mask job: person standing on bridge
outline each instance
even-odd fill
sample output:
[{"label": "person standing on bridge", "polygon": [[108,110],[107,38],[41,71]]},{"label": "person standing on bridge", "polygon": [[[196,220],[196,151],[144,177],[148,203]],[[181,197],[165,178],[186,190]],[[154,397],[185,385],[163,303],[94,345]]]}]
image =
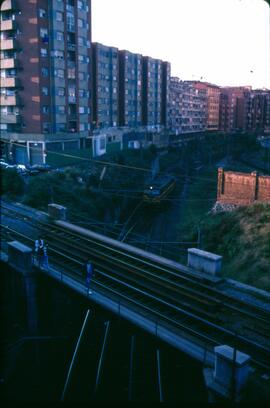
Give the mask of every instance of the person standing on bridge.
[{"label": "person standing on bridge", "polygon": [[88,259],[86,263],[86,285],[88,294],[92,294],[92,291],[90,291],[90,283],[93,277],[94,273],[94,267],[90,260]]},{"label": "person standing on bridge", "polygon": [[43,240],[40,235],[39,238],[35,240],[35,251],[34,249],[35,257],[35,262],[40,268],[41,259],[43,252],[44,244],[44,240]]},{"label": "person standing on bridge", "polygon": [[44,244],[41,258],[41,267],[45,268],[48,272],[49,267],[48,258],[48,244]]}]

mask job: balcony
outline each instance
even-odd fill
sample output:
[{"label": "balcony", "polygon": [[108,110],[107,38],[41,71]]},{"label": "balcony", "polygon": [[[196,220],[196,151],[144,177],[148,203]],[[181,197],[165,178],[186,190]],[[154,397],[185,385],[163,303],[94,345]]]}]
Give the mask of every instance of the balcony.
[{"label": "balcony", "polygon": [[16,49],[17,47],[17,41],[14,39],[8,39],[4,40],[1,40],[0,44],[0,48],[2,51],[7,50]]},{"label": "balcony", "polygon": [[17,124],[21,123],[21,116],[13,113],[8,113],[10,114],[1,114],[0,118],[0,122],[3,124]]},{"label": "balcony", "polygon": [[18,78],[14,77],[9,77],[11,78],[0,78],[0,87],[13,88],[18,87],[20,84],[20,80]]},{"label": "balcony", "polygon": [[68,116],[69,120],[70,120],[73,121],[71,120],[76,121],[77,120],[77,116],[76,112],[71,112],[73,113],[69,113]]},{"label": "balcony", "polygon": [[11,20],[1,20],[0,23],[0,31],[2,31],[15,30],[17,27],[17,25],[15,21],[10,19]]},{"label": "balcony", "polygon": [[68,42],[67,45],[68,52],[69,51],[76,51],[76,45],[77,44]]},{"label": "balcony", "polygon": [[1,11],[7,11],[16,9],[16,2],[13,0],[4,0],[0,8]]},{"label": "balcony", "polygon": [[76,97],[74,96],[68,96],[68,102],[71,103],[76,103]]},{"label": "balcony", "polygon": [[75,25],[73,24],[67,23],[66,27],[68,32],[76,33],[75,32]]},{"label": "balcony", "polygon": [[1,95],[0,98],[0,106],[16,106],[20,105],[20,97],[18,95],[10,96],[5,96]]},{"label": "balcony", "polygon": [[6,58],[4,59],[0,59],[0,69],[4,69],[15,68],[19,66],[18,60],[17,60],[14,58]]}]

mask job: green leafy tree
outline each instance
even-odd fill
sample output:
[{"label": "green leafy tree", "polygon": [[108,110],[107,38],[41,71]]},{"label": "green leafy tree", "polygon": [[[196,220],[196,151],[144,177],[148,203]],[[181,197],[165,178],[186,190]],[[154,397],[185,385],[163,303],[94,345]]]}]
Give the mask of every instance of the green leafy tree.
[{"label": "green leafy tree", "polygon": [[14,169],[10,169],[6,168],[8,169],[1,169],[1,176],[2,186],[1,191],[2,189],[2,194],[7,194],[12,198],[14,198],[23,195],[25,186],[25,183],[22,176],[18,174],[16,170]]}]

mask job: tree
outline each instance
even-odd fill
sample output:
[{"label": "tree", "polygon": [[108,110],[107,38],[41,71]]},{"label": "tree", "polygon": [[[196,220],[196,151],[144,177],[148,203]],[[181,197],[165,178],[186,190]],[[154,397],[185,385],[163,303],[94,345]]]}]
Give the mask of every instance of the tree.
[{"label": "tree", "polygon": [[22,176],[17,173],[16,169],[12,168],[11,169],[7,168],[8,169],[1,169],[2,189],[2,194],[7,194],[13,197],[21,196],[24,193],[25,183]]}]

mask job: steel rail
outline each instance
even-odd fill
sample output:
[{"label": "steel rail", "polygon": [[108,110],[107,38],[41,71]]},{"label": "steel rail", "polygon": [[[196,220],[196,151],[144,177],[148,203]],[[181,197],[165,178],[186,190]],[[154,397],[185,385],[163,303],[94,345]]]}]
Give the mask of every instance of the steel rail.
[{"label": "steel rail", "polygon": [[[133,299],[129,296],[127,296],[121,292],[117,291],[111,287],[106,284],[102,284],[96,281],[95,284],[102,287],[107,291],[108,290],[127,300],[129,303],[131,302],[147,310],[153,314],[159,316],[163,320],[168,321],[172,323],[180,328],[186,332],[191,333],[192,335],[209,342],[216,345],[221,343],[213,338],[203,334],[199,331],[195,330],[184,324],[172,318],[161,313],[156,309],[151,308],[144,304]],[[216,325],[214,325],[210,322],[204,320],[204,323],[233,336],[234,336],[234,333]],[[160,302],[160,298],[151,297],[156,300],[158,304],[163,303],[174,308],[179,311],[183,312],[184,314],[188,314],[187,312],[176,307],[172,305],[167,302]],[[119,282],[118,278],[113,278],[109,275],[101,271],[97,271],[101,274],[106,276],[110,280],[112,280],[117,283],[123,285],[123,282]],[[255,364],[259,365],[265,368],[270,369],[270,365],[268,366],[264,364],[260,361],[252,358]],[[143,294],[143,292],[136,288],[129,285],[129,289],[132,289]],[[248,340],[239,336],[238,338],[246,343],[251,343]],[[257,343],[252,342],[251,346],[257,348],[260,347]],[[145,293],[145,295],[149,297],[149,294]],[[59,254],[63,257],[65,257],[63,254]],[[19,235],[24,236],[20,232]],[[194,315],[196,320],[198,317]],[[29,240],[27,236],[24,237]],[[264,351],[268,351],[263,348]]]},{"label": "steel rail", "polygon": [[[267,313],[265,309],[261,309],[257,306],[254,306],[241,301],[232,296],[223,293],[204,284],[200,283],[199,286],[203,286],[203,288],[220,296],[227,298],[231,302],[232,300],[238,304],[240,303],[246,307],[256,310],[257,314],[252,313],[249,311],[241,309],[237,306],[232,305],[232,303],[227,303],[218,299],[214,298],[213,295],[207,295],[198,290],[194,289],[181,285],[177,282],[177,288],[181,287],[187,291],[192,292],[199,295],[200,300],[202,296],[205,298],[210,300],[216,302],[216,304],[224,306],[251,317],[258,319],[260,318],[264,320],[265,318],[257,316],[259,310],[268,317],[270,313]],[[124,258],[129,257],[136,261],[147,265],[152,267],[156,269],[158,268],[168,274],[172,275],[178,279],[182,279],[182,276],[164,268],[161,268],[156,265],[155,264],[143,261],[142,260],[130,255],[116,249],[108,248],[108,246],[92,240],[87,237],[87,241],[92,243],[103,247],[103,249],[112,251],[115,253],[120,254],[124,256]],[[150,272],[144,269],[143,268],[143,273],[152,276],[157,279],[162,280],[172,285],[176,286],[176,281],[173,282],[168,279]],[[68,231],[68,236],[77,236],[81,240],[86,239],[79,234]],[[139,269],[136,265],[132,264],[132,268]],[[118,260],[118,262],[125,263],[123,260]],[[193,280],[188,280],[190,281],[194,284]],[[47,229],[48,227],[47,223],[46,225]]]},{"label": "steel rail", "polygon": [[[181,287],[187,291],[192,292],[199,295],[199,300],[203,296],[204,298],[209,299],[209,297],[212,302],[214,301],[218,304],[223,306],[230,307],[229,308],[237,311],[238,312],[243,313],[249,316],[253,317],[257,319],[259,318],[258,313],[255,316],[254,313],[251,313],[246,310],[240,310],[239,307],[236,307],[231,304],[232,303],[228,304],[223,301],[223,303],[221,300],[217,299],[212,296],[204,294],[203,293],[191,288],[187,288],[186,286],[181,285]],[[175,286],[175,282],[172,282],[165,278],[159,275],[154,274],[149,271],[144,270],[143,271],[144,275],[147,274],[156,278],[163,281]],[[230,302],[233,298],[233,301],[236,301],[236,299],[231,297],[229,297]],[[224,296],[224,293],[219,291],[219,295]],[[134,268],[138,269],[139,268],[134,265],[132,265],[133,270]],[[173,275],[177,276],[178,280],[180,276],[174,273],[173,273]],[[258,307],[254,307],[257,313],[259,309]],[[71,234],[69,230],[69,235],[73,236],[78,234]],[[124,263],[123,260],[118,259],[118,263],[119,261],[123,263]],[[150,264],[151,266],[156,268],[156,265],[152,264]],[[132,255],[132,259],[139,260],[133,256]],[[263,313],[267,315],[267,314],[263,308]],[[80,235],[78,238],[82,240],[83,239]],[[207,290],[209,290],[209,286],[203,285],[207,287]],[[108,250],[108,248],[105,244],[105,249]],[[90,241],[96,244],[97,243],[92,241],[94,240],[90,240]],[[180,284],[178,283],[177,285],[179,289]],[[113,251],[119,253],[119,251],[115,250]],[[124,254],[124,258],[128,255]],[[213,292],[213,290],[211,287],[211,291]],[[239,300],[237,300],[237,303],[239,303]],[[216,289],[214,292],[217,293]],[[228,296],[229,295],[225,295],[227,298]],[[171,271],[168,272],[171,274]],[[247,306],[250,308],[250,305]],[[104,249],[104,245],[102,245],[103,247]],[[47,223],[46,226],[48,227]],[[88,238],[87,241],[89,241],[89,240]],[[121,250],[120,253],[122,254]],[[172,289],[172,285],[171,288],[169,289]],[[164,268],[161,269],[164,270]],[[165,272],[167,272],[166,269]],[[246,308],[246,303],[245,306]]]}]

